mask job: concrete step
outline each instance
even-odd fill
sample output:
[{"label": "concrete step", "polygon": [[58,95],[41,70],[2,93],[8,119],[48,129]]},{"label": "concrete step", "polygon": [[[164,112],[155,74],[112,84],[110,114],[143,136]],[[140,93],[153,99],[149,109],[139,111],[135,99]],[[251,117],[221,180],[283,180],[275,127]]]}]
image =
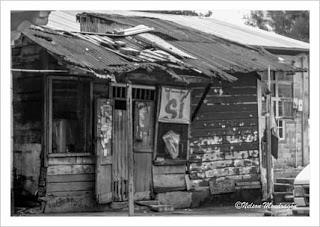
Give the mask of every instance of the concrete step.
[{"label": "concrete step", "polygon": [[152,211],[161,212],[169,212],[174,211],[174,210],[173,206],[169,205],[151,205],[149,206]]},{"label": "concrete step", "polygon": [[[274,204],[277,204],[285,202],[291,202],[286,200],[290,200],[290,196],[294,195],[290,192],[274,192],[273,194],[273,198]],[[293,200],[293,197],[292,198]]]},{"label": "concrete step", "polygon": [[277,178],[276,180],[276,184],[277,183],[292,184],[293,186],[295,178]]},{"label": "concrete step", "polygon": [[274,169],[274,179],[283,178],[294,178],[302,171],[303,167],[299,168],[294,168],[278,169]]},{"label": "concrete step", "polygon": [[160,205],[160,202],[157,200],[138,200],[140,201],[135,201],[136,204],[142,206],[146,206],[148,207],[152,205]]},{"label": "concrete step", "polygon": [[275,183],[274,186],[274,191],[277,192],[291,192],[292,194],[293,190],[293,186],[292,184],[282,183]]},{"label": "concrete step", "polygon": [[140,206],[148,207],[151,211],[160,212],[169,212],[174,210],[174,207],[171,205],[159,204],[161,203],[157,200],[142,200],[140,201],[135,201],[135,205],[136,204]]}]

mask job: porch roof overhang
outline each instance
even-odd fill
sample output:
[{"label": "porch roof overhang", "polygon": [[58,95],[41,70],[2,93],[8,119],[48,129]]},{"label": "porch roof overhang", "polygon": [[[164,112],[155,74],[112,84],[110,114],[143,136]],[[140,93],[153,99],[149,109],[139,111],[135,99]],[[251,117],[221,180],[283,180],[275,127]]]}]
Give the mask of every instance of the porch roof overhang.
[{"label": "porch roof overhang", "polygon": [[269,66],[271,70],[291,73],[300,70],[289,65],[278,62],[277,57],[261,49],[246,47],[223,40],[219,39],[205,42],[198,42],[194,40],[181,40],[170,42],[161,38],[157,35],[149,30],[146,32],[130,35],[108,34],[70,32],[50,29],[45,27],[34,26],[25,30],[22,34],[31,40],[47,50],[47,52],[67,67],[74,69],[83,71],[99,78],[108,79],[112,81],[126,81],[128,73],[143,70],[147,72],[161,71],[166,73],[168,78],[174,82],[185,84],[189,84],[195,81],[198,83],[206,83],[216,79],[232,82],[237,79],[232,74],[239,72],[244,73],[265,71]]}]

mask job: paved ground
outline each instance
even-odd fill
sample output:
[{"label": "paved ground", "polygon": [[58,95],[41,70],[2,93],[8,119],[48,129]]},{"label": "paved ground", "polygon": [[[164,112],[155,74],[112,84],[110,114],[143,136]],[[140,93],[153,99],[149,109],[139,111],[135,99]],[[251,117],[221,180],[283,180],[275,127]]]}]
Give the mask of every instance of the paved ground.
[{"label": "paved ground", "polygon": [[[252,216],[256,217],[261,216],[265,216],[266,209],[259,208],[255,209],[237,209],[233,206],[216,206],[212,207],[205,207],[190,209],[177,209],[171,212],[155,212],[148,210],[139,210],[135,211],[135,216],[181,216],[186,215],[191,216],[189,215],[196,216]],[[21,215],[34,216],[128,216],[128,210],[122,210],[120,211],[93,212],[69,213],[63,213],[41,214],[23,214]],[[272,216],[287,216],[292,214],[289,210],[283,210],[280,212],[273,212]]]}]

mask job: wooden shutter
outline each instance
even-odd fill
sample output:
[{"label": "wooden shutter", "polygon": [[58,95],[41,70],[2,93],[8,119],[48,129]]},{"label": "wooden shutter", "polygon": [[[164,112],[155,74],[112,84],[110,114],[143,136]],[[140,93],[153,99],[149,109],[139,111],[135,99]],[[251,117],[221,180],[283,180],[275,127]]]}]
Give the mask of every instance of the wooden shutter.
[{"label": "wooden shutter", "polygon": [[96,198],[98,203],[107,203],[112,201],[112,154],[113,116],[113,104],[111,100],[105,99],[97,99],[95,104],[96,110],[95,114],[96,120],[95,140],[96,158]]},{"label": "wooden shutter", "polygon": [[282,117],[285,118],[292,118],[293,116],[293,101],[291,100],[283,100],[281,101],[282,105]]}]

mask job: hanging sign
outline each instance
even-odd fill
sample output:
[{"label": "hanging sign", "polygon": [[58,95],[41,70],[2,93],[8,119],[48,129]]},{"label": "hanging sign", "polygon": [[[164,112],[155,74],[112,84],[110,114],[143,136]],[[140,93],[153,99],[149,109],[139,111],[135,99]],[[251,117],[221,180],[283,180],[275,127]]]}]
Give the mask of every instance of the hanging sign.
[{"label": "hanging sign", "polygon": [[160,109],[159,118],[158,120],[161,122],[174,123],[180,123],[189,124],[190,122],[190,90],[184,89],[171,88],[167,87],[162,87],[161,96],[161,105]]}]

